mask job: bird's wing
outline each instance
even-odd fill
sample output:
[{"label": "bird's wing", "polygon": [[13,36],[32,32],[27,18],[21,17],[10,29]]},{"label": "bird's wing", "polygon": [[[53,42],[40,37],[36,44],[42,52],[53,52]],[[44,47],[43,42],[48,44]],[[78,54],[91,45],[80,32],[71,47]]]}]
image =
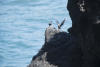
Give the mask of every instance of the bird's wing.
[{"label": "bird's wing", "polygon": [[57,19],[56,21],[57,25],[59,25],[59,21]]},{"label": "bird's wing", "polygon": [[65,20],[65,19],[61,22],[60,27],[64,24]]}]

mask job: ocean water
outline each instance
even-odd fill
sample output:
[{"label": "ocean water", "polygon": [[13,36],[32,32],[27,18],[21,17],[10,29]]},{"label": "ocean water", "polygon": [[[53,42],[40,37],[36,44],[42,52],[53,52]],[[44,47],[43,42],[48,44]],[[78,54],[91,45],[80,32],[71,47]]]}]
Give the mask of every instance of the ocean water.
[{"label": "ocean water", "polygon": [[60,22],[65,18],[67,19],[64,26],[63,25],[62,30],[67,31],[67,30],[71,25],[71,21],[68,12],[66,8],[67,0],[0,0],[0,67],[25,67],[30,63],[33,56],[37,53],[44,43],[44,33],[47,26],[48,28],[48,22],[53,21],[53,24],[56,28],[57,26],[55,22],[55,19],[59,20]]}]

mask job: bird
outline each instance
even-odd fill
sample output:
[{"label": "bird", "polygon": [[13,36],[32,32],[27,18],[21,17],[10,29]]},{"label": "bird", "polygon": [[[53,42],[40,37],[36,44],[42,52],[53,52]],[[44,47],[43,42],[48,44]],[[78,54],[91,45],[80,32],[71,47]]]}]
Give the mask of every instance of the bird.
[{"label": "bird", "polygon": [[66,18],[61,22],[60,24],[58,20],[56,20],[56,24],[58,25],[58,29],[59,31],[65,22]]}]

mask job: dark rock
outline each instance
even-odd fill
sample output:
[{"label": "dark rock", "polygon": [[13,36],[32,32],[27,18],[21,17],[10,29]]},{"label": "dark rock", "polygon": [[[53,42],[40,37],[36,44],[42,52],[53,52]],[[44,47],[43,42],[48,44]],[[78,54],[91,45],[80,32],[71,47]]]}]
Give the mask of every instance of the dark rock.
[{"label": "dark rock", "polygon": [[72,20],[72,26],[69,30],[68,29],[69,33],[63,32],[64,31],[61,32],[52,27],[48,27],[46,30],[45,35],[45,43],[41,49],[38,53],[38,54],[34,56],[29,67],[100,67],[100,29],[100,17],[99,19],[100,13],[100,1],[98,0],[84,0],[85,5],[83,7],[86,11],[84,12],[80,11],[80,2],[84,1],[82,0],[68,0],[68,5],[67,7],[69,11],[69,14]]},{"label": "dark rock", "polygon": [[79,45],[75,43],[74,36],[72,39],[71,36],[67,33],[62,31],[62,32],[59,31],[53,28],[49,28],[49,26],[46,31],[46,35],[49,35],[45,38],[49,40],[50,41],[45,42],[45,43],[37,55],[33,57],[33,59],[30,65],[28,66],[31,67],[64,67],[68,66],[71,67],[79,65],[78,66],[80,67],[80,59],[77,58],[81,58],[80,52],[81,53]]},{"label": "dark rock", "polygon": [[86,11],[85,12],[81,12],[79,7],[80,6],[76,4],[80,1],[83,1],[81,0],[68,0],[68,8],[70,16],[72,19],[72,34],[78,38],[78,43],[79,43],[81,47],[83,57],[82,55],[82,61],[79,62],[82,62],[81,67],[100,67],[100,48],[99,50],[100,46],[100,41],[99,43],[100,39],[100,30],[97,29],[100,29],[99,19],[100,13],[100,7],[99,9],[100,5],[100,1],[98,0],[84,0],[85,2],[85,3],[84,7]]}]

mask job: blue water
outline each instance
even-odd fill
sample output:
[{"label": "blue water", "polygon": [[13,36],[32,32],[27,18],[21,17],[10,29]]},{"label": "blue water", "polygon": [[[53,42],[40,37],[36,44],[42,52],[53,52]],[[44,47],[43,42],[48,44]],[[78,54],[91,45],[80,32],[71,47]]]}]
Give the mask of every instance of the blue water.
[{"label": "blue water", "polygon": [[47,26],[48,28],[48,22],[53,21],[53,25],[54,24],[56,28],[58,26],[55,23],[55,19],[59,19],[57,20],[61,21],[66,17],[67,20],[65,24],[62,29],[63,30],[67,31],[67,29],[71,26],[71,22],[70,18],[66,9],[67,0],[0,0],[0,67],[25,67],[30,63],[32,58],[39,50],[44,43],[44,33]]}]

